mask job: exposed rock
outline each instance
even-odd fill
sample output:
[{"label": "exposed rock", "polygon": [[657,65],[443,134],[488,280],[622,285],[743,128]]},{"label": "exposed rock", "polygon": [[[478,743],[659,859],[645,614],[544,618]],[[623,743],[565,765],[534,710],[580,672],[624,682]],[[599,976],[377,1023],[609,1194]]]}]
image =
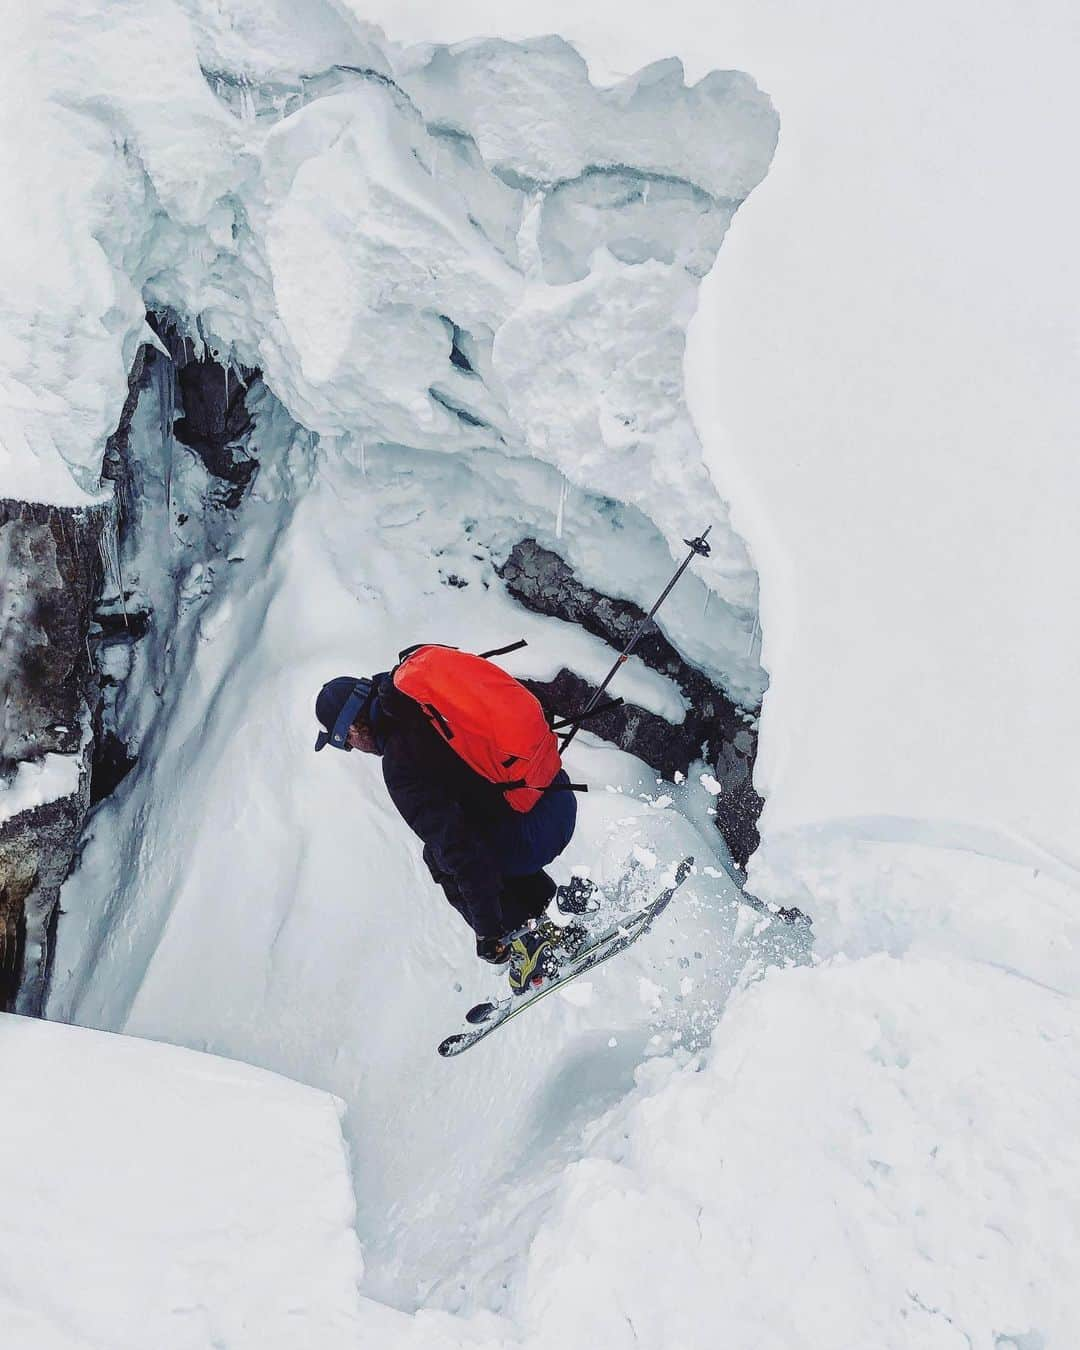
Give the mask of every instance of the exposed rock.
[{"label": "exposed rock", "polygon": [[[179,334],[170,317],[150,314],[147,320],[170,350],[179,392],[179,405],[183,414],[173,424],[173,433],[178,441],[196,453],[210,474],[230,486],[222,495],[221,504],[228,509],[236,509],[258,470],[258,460],[247,451],[246,443],[253,424],[247,406],[248,394],[254,383],[261,381],[261,372],[257,369],[220,364],[206,348],[197,352],[191,340]],[[150,353],[150,359],[162,359],[159,353]]]},{"label": "exposed rock", "polygon": [[103,532],[111,528],[111,507],[64,508],[0,499],[0,574],[3,586],[0,619],[0,774],[11,780],[21,762],[40,762],[48,753],[79,757],[77,792],[11,815],[0,824],[0,1009],[16,1003],[20,1011],[37,1011],[46,957],[45,933],[61,884],[70,866],[85,813],[88,793],[89,728],[96,701],[96,683],[88,635],[94,603],[101,584]]},{"label": "exposed rock", "polygon": [[78,792],[16,815],[0,825],[0,1009],[35,1015],[40,1013],[49,958],[48,936],[61,887],[70,870],[88,805],[89,776],[84,763]]},{"label": "exposed rock", "polygon": [[[681,690],[689,705],[685,721],[679,725],[630,703],[588,719],[588,730],[636,755],[669,780],[700,758],[711,764],[723,790],[715,800],[716,822],[736,862],[743,868],[759,841],[756,824],[763,802],[752,786],[752,773],[756,747],[756,709],[742,709],[700,671],[685,660],[654,623],[643,635],[634,650],[646,665],[670,679]],[[582,584],[564,560],[532,539],[519,542],[499,571],[510,592],[529,609],[577,624],[621,651],[645,616],[645,611],[630,601],[613,599]],[[545,705],[562,711],[583,709],[595,687],[564,668],[553,682],[527,682]]]},{"label": "exposed rock", "polygon": [[76,754],[82,741],[84,700],[93,667],[86,637],[102,573],[101,540],[111,507],[66,508],[0,499],[0,574],[2,581],[0,620],[0,766],[42,757],[46,753]]},{"label": "exposed rock", "polygon": [[145,608],[129,608],[115,611],[99,610],[93,615],[93,622],[96,628],[91,630],[91,637],[104,642],[118,641],[125,642],[135,642],[145,636],[149,629],[151,616],[150,611]]},{"label": "exposed rock", "polygon": [[[72,865],[91,798],[91,761],[97,758],[98,797],[109,773],[119,782],[121,759],[107,741],[101,752],[101,688],[96,658],[99,645],[110,640],[134,641],[146,631],[150,615],[144,611],[125,612],[118,537],[130,520],[135,496],[126,455],[132,420],[157,352],[145,346],[138,350],[129,378],[128,392],[117,428],[106,445],[101,478],[113,482],[113,499],[91,507],[70,508],[0,499],[0,784],[14,779],[20,763],[39,763],[49,754],[72,755],[75,790],[0,818],[0,1007],[37,1014],[44,994],[59,891]],[[103,580],[108,572],[120,606],[114,613],[100,609]]]},{"label": "exposed rock", "polygon": [[128,747],[112,729],[105,731],[95,739],[90,781],[89,804],[93,805],[111,795],[136,764],[137,758],[129,753]]}]

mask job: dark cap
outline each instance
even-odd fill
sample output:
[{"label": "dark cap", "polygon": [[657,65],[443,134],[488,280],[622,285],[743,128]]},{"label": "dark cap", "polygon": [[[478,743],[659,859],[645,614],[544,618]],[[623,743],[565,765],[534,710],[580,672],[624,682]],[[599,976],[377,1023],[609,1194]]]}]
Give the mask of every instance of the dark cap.
[{"label": "dark cap", "polygon": [[316,716],[325,730],[317,737],[315,748],[317,752],[329,744],[341,750],[349,750],[346,740],[350,726],[358,720],[363,720],[370,704],[373,688],[372,681],[364,677],[342,676],[327,682],[317,696],[315,708]]}]

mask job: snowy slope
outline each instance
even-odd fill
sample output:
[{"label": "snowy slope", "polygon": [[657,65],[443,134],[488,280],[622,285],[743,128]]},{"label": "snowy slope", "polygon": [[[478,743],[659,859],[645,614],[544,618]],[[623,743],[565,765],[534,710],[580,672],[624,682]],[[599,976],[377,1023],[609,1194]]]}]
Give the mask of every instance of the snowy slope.
[{"label": "snowy slope", "polygon": [[256,1069],[175,1048],[0,1015],[0,1070],[6,1083],[0,1181],[4,1201],[0,1224],[0,1344],[19,1350],[142,1350],[146,1347],[353,1346],[362,1328],[356,1286],[362,1262],[352,1226],[353,1195],[335,1102],[324,1095]]},{"label": "snowy slope", "polygon": [[[510,1255],[542,1218],[541,1206],[508,1223],[533,1190],[549,1189],[580,1126],[630,1087],[641,1055],[700,1039],[753,948],[718,857],[701,784],[683,790],[700,807],[700,829],[663,803],[654,779],[629,757],[578,738],[569,767],[595,789],[581,801],[579,835],[556,873],[580,863],[605,882],[618,878],[642,849],[641,894],[659,885],[668,861],[692,853],[713,869],[686,886],[679,906],[613,977],[606,970],[570,1001],[551,1000],[498,1041],[453,1064],[437,1060],[434,1047],[501,978],[475,961],[472,936],[427,879],[418,845],[384,796],[377,763],[358,756],[313,756],[310,693],[332,673],[391,662],[398,641],[417,633],[484,646],[522,633],[532,645],[512,661],[515,672],[547,675],[557,654],[602,670],[602,644],[514,608],[475,553],[462,516],[480,506],[489,522],[515,507],[481,477],[448,456],[368,453],[364,465],[324,464],[284,529],[265,537],[273,500],[252,502],[248,538],[233,544],[235,585],[188,612],[174,638],[184,679],[169,688],[166,722],[143,743],[147,769],[94,816],[82,867],[65,888],[51,1015],[185,1043],[269,1066],[344,1097],[368,1267],[365,1288],[408,1306],[437,1286],[437,1303],[462,1306],[457,1273],[465,1245],[474,1248],[467,1307],[500,1303]],[[446,585],[446,572],[471,579],[467,588]],[[630,671],[626,688],[652,687]],[[162,699],[146,691],[155,716]],[[379,546],[389,530],[394,551]]]}]

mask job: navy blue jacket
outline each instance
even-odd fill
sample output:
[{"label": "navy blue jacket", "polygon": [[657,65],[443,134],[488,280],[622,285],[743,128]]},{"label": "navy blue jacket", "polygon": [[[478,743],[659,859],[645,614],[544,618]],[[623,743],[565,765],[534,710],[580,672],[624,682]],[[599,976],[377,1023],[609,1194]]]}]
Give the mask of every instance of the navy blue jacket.
[{"label": "navy blue jacket", "polygon": [[376,693],[371,719],[382,756],[383,777],[392,800],[407,824],[424,843],[438,870],[454,880],[471,911],[478,934],[498,937],[507,931],[499,903],[506,877],[536,874],[568,845],[576,822],[576,803],[572,791],[547,792],[529,813],[517,813],[507,803],[501,790],[473,771],[445,742],[413,701],[396,689],[388,675],[375,676]]}]

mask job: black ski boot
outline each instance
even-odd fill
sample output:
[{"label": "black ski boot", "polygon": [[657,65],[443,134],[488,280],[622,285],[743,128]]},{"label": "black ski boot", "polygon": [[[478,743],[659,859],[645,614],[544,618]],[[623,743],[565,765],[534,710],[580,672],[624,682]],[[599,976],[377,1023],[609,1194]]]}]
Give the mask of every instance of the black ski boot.
[{"label": "black ski boot", "polygon": [[587,938],[587,930],[581,925],[572,923],[562,928],[544,916],[533,922],[511,937],[509,944],[510,958],[509,982],[512,994],[521,995],[557,974],[563,963],[577,952]]},{"label": "black ski boot", "polygon": [[556,893],[556,904],[560,913],[578,915],[596,911],[599,907],[599,901],[595,898],[596,884],[586,877],[572,876],[569,882],[558,887]]}]

